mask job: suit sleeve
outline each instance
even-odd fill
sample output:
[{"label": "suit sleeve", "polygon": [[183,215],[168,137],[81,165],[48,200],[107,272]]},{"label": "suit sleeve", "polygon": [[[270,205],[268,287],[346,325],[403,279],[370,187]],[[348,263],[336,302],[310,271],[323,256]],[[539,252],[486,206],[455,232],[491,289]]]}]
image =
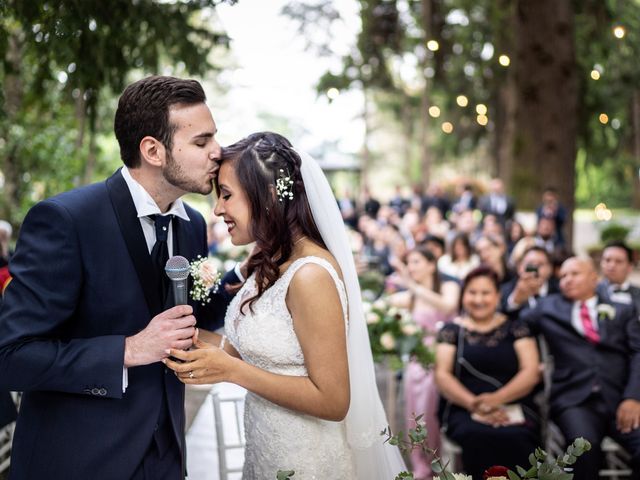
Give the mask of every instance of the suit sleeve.
[{"label": "suit sleeve", "polygon": [[640,323],[634,309],[624,306],[622,313],[628,317],[626,324],[626,328],[630,358],[629,359],[629,377],[624,391],[623,398],[631,398],[636,400],[640,400]]},{"label": "suit sleeve", "polygon": [[124,335],[116,335],[81,338],[69,332],[77,331],[82,320],[76,311],[83,287],[83,270],[80,245],[71,215],[64,207],[54,200],[48,200],[33,207],[24,220],[10,268],[13,279],[7,288],[0,316],[0,390],[25,391],[54,391],[117,398],[122,398],[122,372],[124,357]]}]

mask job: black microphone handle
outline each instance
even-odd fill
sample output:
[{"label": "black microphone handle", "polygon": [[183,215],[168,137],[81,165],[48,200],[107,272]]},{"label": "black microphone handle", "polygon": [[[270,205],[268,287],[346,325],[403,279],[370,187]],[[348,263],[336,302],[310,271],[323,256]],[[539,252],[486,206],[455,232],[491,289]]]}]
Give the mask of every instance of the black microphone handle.
[{"label": "black microphone handle", "polygon": [[172,280],[172,288],[174,301],[174,305],[184,305],[188,304],[187,289],[188,291],[187,280],[188,279]]}]

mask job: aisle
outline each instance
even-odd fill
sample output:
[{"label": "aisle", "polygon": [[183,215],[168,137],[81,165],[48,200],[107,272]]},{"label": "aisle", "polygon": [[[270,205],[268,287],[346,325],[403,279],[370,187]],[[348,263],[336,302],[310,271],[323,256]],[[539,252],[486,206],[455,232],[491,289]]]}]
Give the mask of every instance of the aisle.
[{"label": "aisle", "polygon": [[[214,414],[214,408],[211,394],[207,394],[200,406],[186,435],[188,480],[227,480],[220,478],[218,453]],[[235,439],[235,420],[231,405],[223,404],[222,410],[225,438]],[[221,399],[243,395],[245,390],[233,384],[221,383],[210,388],[211,392],[217,391]],[[238,451],[230,451],[227,455],[228,467],[242,466],[244,456]],[[233,473],[228,476],[229,480],[241,480],[241,473]]]}]

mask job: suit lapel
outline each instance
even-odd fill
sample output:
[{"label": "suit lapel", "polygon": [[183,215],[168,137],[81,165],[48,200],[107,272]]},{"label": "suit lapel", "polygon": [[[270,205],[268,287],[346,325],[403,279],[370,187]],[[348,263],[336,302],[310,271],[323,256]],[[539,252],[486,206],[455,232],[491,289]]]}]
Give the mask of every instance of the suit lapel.
[{"label": "suit lapel", "polygon": [[[596,313],[600,338],[600,343],[603,343],[608,340],[609,334],[610,333],[609,328],[610,324],[614,321],[618,313],[614,306],[609,303],[603,296],[599,295],[598,294],[598,298],[596,308]],[[607,319],[603,318],[598,312],[598,307],[602,304],[610,305],[614,310],[614,318]]]},{"label": "suit lapel", "polygon": [[127,185],[119,169],[115,174],[110,177],[106,182],[107,189],[124,239],[130,256],[136,270],[147,304],[152,315],[155,315],[161,311],[162,304],[154,277],[154,270],[134,203]]}]

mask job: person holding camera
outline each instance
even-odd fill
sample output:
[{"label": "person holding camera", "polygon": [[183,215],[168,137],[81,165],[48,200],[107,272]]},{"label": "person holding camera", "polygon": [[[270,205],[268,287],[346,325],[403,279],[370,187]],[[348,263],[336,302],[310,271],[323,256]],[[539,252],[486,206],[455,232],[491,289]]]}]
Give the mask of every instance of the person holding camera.
[{"label": "person holding camera", "polygon": [[526,307],[534,307],[540,298],[560,291],[558,281],[553,275],[553,268],[550,255],[543,247],[533,246],[527,249],[522,256],[517,269],[517,277],[504,284],[501,288],[501,311],[510,315],[516,314]]}]

